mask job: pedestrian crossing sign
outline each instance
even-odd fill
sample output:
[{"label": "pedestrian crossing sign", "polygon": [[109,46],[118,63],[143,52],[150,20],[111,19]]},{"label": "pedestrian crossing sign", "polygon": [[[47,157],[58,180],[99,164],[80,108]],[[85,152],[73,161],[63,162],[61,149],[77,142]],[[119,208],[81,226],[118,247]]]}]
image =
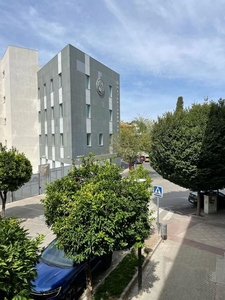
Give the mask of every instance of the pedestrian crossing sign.
[{"label": "pedestrian crossing sign", "polygon": [[163,187],[161,186],[153,186],[153,193],[155,197],[162,198],[163,196]]}]

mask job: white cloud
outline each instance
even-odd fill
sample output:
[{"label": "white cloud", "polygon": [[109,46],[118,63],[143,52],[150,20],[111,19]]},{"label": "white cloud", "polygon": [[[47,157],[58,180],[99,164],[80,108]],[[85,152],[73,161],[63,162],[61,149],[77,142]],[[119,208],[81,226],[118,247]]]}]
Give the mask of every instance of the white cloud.
[{"label": "white cloud", "polygon": [[[121,103],[130,103],[129,107],[135,112],[149,105],[160,110],[165,108],[174,107],[177,97],[183,93],[186,97],[190,93],[190,101],[194,101],[200,96],[200,100],[209,95],[223,94],[225,83],[224,71],[225,67],[225,39],[224,18],[225,0],[217,0],[215,4],[210,0],[169,0],[129,0],[100,0],[96,1],[90,0],[56,0],[52,2],[46,1],[22,0],[18,2],[10,0],[0,3],[2,14],[0,21],[0,50],[3,56],[6,47],[10,44],[38,49],[41,64],[45,63],[65,46],[69,43],[73,45],[121,74]],[[162,87],[171,85],[172,87],[165,92]],[[123,114],[126,114],[126,108],[122,107]],[[142,105],[137,106],[137,99]],[[160,107],[159,103],[164,103]]]}]

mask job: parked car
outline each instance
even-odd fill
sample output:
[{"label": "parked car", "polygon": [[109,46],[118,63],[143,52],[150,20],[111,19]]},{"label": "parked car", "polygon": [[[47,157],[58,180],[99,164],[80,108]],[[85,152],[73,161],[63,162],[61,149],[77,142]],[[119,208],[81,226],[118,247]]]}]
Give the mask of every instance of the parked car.
[{"label": "parked car", "polygon": [[[202,209],[204,206],[204,195],[206,195],[210,193],[216,194],[217,196],[217,208],[218,210],[224,208],[225,208],[225,194],[219,191],[200,191],[200,201]],[[195,191],[190,191],[188,198],[188,201],[193,204],[196,205],[197,205],[197,192]]]},{"label": "parked car", "polygon": [[135,159],[133,163],[134,164],[142,164],[143,162],[143,160],[139,157]]},{"label": "parked car", "polygon": [[[35,286],[31,293],[31,299],[48,299],[55,300],[62,299],[69,300],[76,299],[82,292],[85,287],[86,282],[85,269],[85,263],[76,264],[73,259],[66,257],[64,251],[57,249],[56,246],[57,242],[55,238],[49,245],[42,253],[40,260],[36,267],[37,269],[37,275],[36,279],[31,283]],[[105,270],[110,267],[112,259],[112,254],[108,254],[100,257],[96,257],[91,260],[91,269],[93,274],[98,270]]]},{"label": "parked car", "polygon": [[141,155],[140,158],[144,163],[145,160],[145,156],[143,155]]},{"label": "parked car", "polygon": [[149,162],[150,161],[149,156],[145,156],[145,162]]}]

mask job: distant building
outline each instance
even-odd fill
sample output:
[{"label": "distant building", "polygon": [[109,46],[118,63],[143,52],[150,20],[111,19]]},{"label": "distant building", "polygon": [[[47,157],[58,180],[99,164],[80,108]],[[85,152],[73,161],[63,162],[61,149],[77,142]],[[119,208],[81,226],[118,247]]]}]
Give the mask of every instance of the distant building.
[{"label": "distant building", "polygon": [[[8,148],[15,147],[31,161],[34,173],[38,172],[39,166],[49,164],[51,168],[69,165],[75,160],[82,156],[87,156],[90,152],[102,159],[115,159],[110,146],[110,141],[112,134],[119,131],[120,119],[120,79],[119,74],[72,46],[68,45],[42,68],[38,67],[38,55],[37,51],[13,46],[9,46],[0,62],[0,142]],[[119,163],[117,158],[114,162]]]},{"label": "distant building", "polygon": [[33,172],[37,172],[39,163],[40,163],[39,156],[38,122],[37,105],[37,71],[39,70],[38,61],[38,55],[37,51],[13,46],[9,46],[0,62],[0,142],[8,148],[15,147],[17,148],[19,152],[23,152],[30,161],[33,167]]},{"label": "distant building", "polygon": [[114,156],[109,149],[112,134],[119,131],[120,119],[120,75],[71,45],[67,46],[38,71],[38,100],[39,130],[40,160],[40,164],[50,164],[51,168],[63,166],[71,163],[72,159],[76,159],[82,155],[86,156],[91,152],[103,159],[109,159]]}]

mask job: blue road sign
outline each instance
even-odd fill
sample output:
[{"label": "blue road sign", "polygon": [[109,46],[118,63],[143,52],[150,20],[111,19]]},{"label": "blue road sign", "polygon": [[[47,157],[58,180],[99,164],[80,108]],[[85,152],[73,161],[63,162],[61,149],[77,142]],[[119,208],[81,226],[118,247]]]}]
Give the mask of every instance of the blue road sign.
[{"label": "blue road sign", "polygon": [[155,197],[162,198],[163,196],[163,187],[161,186],[153,186],[153,193]]}]

